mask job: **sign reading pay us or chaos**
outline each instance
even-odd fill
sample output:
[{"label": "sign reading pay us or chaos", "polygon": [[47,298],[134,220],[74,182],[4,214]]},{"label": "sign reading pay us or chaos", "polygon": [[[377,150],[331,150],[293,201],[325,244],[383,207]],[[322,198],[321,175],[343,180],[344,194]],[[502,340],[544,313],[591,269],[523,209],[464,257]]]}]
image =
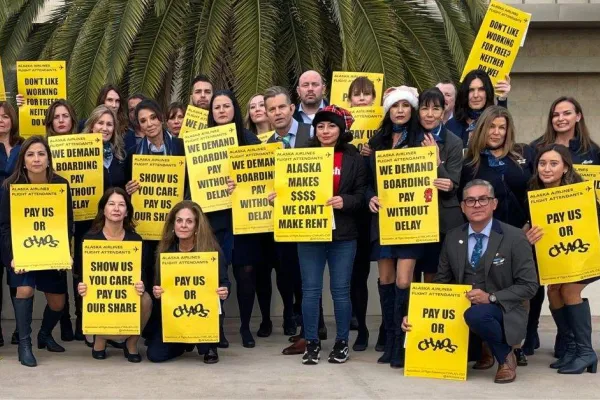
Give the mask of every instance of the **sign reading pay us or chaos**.
[{"label": "sign reading pay us or chaos", "polygon": [[68,229],[68,211],[67,207],[68,197],[66,184],[11,184],[10,189],[10,201],[11,237],[14,263],[17,270],[21,269],[27,271],[61,269],[71,269],[71,262]]},{"label": "sign reading pay us or chaos", "polygon": [[327,201],[333,196],[333,150],[328,148],[312,148],[308,149],[280,149],[275,152],[275,191],[277,195],[274,203],[275,211],[275,222],[274,233],[275,241],[282,242],[327,242],[332,240],[332,228],[334,230],[333,211],[331,206],[326,205]]},{"label": "sign reading pay us or chaos", "polygon": [[435,242],[439,241],[439,223],[438,194],[437,189],[433,186],[433,182],[437,177],[437,149],[431,146],[404,149],[380,151],[376,152],[376,172],[378,196],[381,206],[379,213],[379,222],[380,244],[385,245],[408,244]]},{"label": "sign reading pay us or chaos", "polygon": [[93,220],[97,213],[97,206],[103,194],[103,145],[102,134],[75,134],[73,135],[60,135],[49,137],[48,141],[51,151],[54,170],[69,182],[72,198],[73,213],[75,221]]},{"label": "sign reading pay us or chaos", "polygon": [[141,299],[135,288],[135,284],[141,280],[141,265],[142,243],[138,241],[127,241],[85,240],[83,244],[83,281],[87,286],[87,292],[83,299],[83,330],[84,334],[121,335],[139,335],[141,330],[141,312],[140,307]]},{"label": "sign reading pay us or chaos", "polygon": [[282,148],[282,142],[250,146],[234,147],[228,149],[228,156],[230,164],[230,171],[232,179],[236,182],[236,187],[231,196],[232,200],[233,230],[236,235],[241,234],[273,232],[273,208],[268,201],[268,195],[274,191],[275,157],[275,151]]},{"label": "sign reading pay us or chaos", "polygon": [[190,188],[192,200],[199,204],[204,212],[211,212],[232,208],[231,198],[227,189],[227,180],[229,173],[228,148],[238,146],[235,124],[232,123],[197,131],[193,131],[186,133],[184,140],[190,183]]},{"label": "sign reading pay us or chaos", "polygon": [[550,189],[532,191],[528,193],[532,225],[542,228],[543,236],[535,245],[540,281],[542,285],[574,282],[593,277],[600,276],[600,238],[597,205],[593,182],[583,182]]},{"label": "sign reading pay us or chaos", "polygon": [[181,156],[162,156],[134,155],[132,179],[137,181],[140,186],[139,190],[132,195],[132,203],[135,211],[133,216],[138,223],[136,230],[145,240],[161,240],[162,230],[168,214],[174,205],[183,200],[183,196],[185,176],[185,158]]},{"label": "sign reading pay us or chaos", "polygon": [[65,61],[19,61],[16,65],[17,72],[18,92],[24,96],[24,103],[19,109],[19,118],[20,132],[21,136],[26,137],[34,135],[45,135],[46,133],[44,122],[47,109],[54,101],[67,98],[66,71],[66,65]]},{"label": "sign reading pay us or chaos", "polygon": [[469,336],[469,329],[464,320],[463,314],[471,305],[465,294],[473,288],[469,285],[460,285],[413,283],[410,288],[410,298],[408,314],[408,321],[412,327],[411,331],[407,333],[406,344],[406,361],[404,371],[405,376],[423,377],[454,380],[466,380]]},{"label": "sign reading pay us or chaos", "polygon": [[496,0],[491,0],[489,7],[485,15],[463,71],[460,81],[462,82],[466,74],[472,70],[481,69],[487,73],[495,86],[499,80],[504,80],[505,76],[509,74],[516,59],[519,49],[523,45],[527,29],[532,15],[516,8],[504,4]]},{"label": "sign reading pay us or chaos", "polygon": [[163,335],[163,342],[188,343],[213,343],[219,341],[219,325],[220,301],[216,291],[218,287],[218,252],[203,252],[183,253],[161,253],[160,268],[160,285],[164,291],[161,297],[161,304]]}]

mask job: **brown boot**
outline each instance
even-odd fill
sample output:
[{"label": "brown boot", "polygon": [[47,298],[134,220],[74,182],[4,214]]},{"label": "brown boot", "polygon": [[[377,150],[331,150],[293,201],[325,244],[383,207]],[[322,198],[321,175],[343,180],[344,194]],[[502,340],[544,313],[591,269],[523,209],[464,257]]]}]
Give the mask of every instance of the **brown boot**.
[{"label": "brown boot", "polygon": [[306,340],[304,339],[299,339],[281,352],[285,355],[295,355],[304,354],[304,353],[306,346]]},{"label": "brown boot", "polygon": [[509,383],[513,382],[516,378],[516,373],[517,363],[516,358],[513,351],[511,351],[506,358],[505,362],[499,365],[495,378],[494,383]]},{"label": "brown boot", "polygon": [[495,364],[495,360],[492,354],[491,350],[487,344],[488,343],[482,342],[482,351],[481,358],[474,364],[473,369],[480,370],[486,370],[491,368]]}]

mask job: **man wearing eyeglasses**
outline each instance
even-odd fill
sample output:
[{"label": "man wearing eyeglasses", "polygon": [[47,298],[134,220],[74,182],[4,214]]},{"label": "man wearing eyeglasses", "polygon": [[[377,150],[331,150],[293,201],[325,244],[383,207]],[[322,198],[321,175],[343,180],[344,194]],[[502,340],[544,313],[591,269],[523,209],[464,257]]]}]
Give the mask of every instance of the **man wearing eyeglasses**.
[{"label": "man wearing eyeglasses", "polygon": [[[490,369],[497,359],[499,365],[495,378],[495,383],[510,383],[516,379],[516,359],[512,349],[512,345],[519,345],[525,337],[528,312],[523,304],[534,296],[538,288],[538,284],[532,250],[523,231],[494,219],[493,213],[497,206],[493,188],[490,183],[484,180],[476,179],[465,185],[461,207],[469,223],[447,232],[440,257],[438,269],[434,283],[472,284],[472,289],[465,294],[472,305],[464,314],[464,318],[471,332],[487,344],[483,356],[475,365],[474,369]],[[410,326],[406,320],[402,327],[410,331]]]}]

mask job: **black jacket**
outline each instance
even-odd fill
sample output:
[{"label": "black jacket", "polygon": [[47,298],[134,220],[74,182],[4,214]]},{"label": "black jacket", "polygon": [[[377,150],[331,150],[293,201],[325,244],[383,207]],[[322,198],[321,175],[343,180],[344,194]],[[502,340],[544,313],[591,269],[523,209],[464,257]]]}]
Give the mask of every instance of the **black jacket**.
[{"label": "black jacket", "polygon": [[[10,209],[11,200],[10,199],[10,191],[7,187],[2,194],[2,198],[0,201],[0,236],[2,245],[0,250],[1,250],[2,263],[6,266],[10,266],[13,256],[12,247]],[[68,230],[69,242],[71,241],[73,234],[74,221],[72,205],[72,199],[68,181],[55,173],[50,183],[52,184],[67,184],[67,212]],[[19,181],[15,184],[27,184],[29,183]]]},{"label": "black jacket", "polygon": [[131,180],[130,168],[128,167],[128,163],[127,159],[123,160],[120,160],[115,157],[114,156],[111,163],[108,168],[104,167],[103,169],[104,175],[103,179],[104,185],[104,191],[112,187],[118,187],[124,189],[127,182]]}]

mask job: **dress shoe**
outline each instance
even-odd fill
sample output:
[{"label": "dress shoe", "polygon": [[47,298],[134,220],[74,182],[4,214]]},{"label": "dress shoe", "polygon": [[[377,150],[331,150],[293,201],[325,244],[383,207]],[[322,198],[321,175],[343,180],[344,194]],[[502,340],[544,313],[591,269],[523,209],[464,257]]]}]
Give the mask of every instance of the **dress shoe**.
[{"label": "dress shoe", "polygon": [[495,360],[488,345],[484,342],[482,345],[482,351],[481,358],[474,364],[473,369],[478,370],[486,370],[492,368],[495,363]]},{"label": "dress shoe", "polygon": [[37,337],[38,343],[38,349],[42,349],[46,348],[50,352],[65,352],[65,349],[55,341],[51,335],[41,330],[40,330]]},{"label": "dress shoe", "polygon": [[227,339],[224,335],[225,334],[221,334],[220,336],[220,340],[217,345],[218,348],[227,348],[229,347],[229,343]]},{"label": "dress shoe", "polygon": [[243,347],[248,348],[254,348],[256,344],[254,339],[249,329],[240,329],[240,333],[242,338],[242,343]]},{"label": "dress shoe", "polygon": [[131,363],[139,363],[142,361],[142,357],[141,356],[138,352],[137,354],[130,353],[126,345],[123,346],[124,357]]},{"label": "dress shoe", "polygon": [[92,357],[95,359],[99,360],[103,360],[107,358],[106,346],[105,344],[105,348],[101,350],[95,350],[92,346]]},{"label": "dress shoe", "polygon": [[504,363],[499,365],[494,381],[496,383],[509,383],[513,382],[516,378],[516,374],[517,362],[514,352],[511,351],[508,355]]},{"label": "dress shoe", "polygon": [[369,334],[368,330],[364,329],[365,330],[359,330],[358,333],[356,340],[352,348],[354,352],[355,351],[364,351],[366,350],[368,346]]},{"label": "dress shoe", "polygon": [[210,347],[207,352],[204,356],[204,363],[207,364],[214,364],[218,362],[219,358],[217,348],[214,347]]},{"label": "dress shoe", "polygon": [[84,336],[84,339],[86,346],[92,348],[93,346],[94,342],[92,339],[91,343],[89,340],[88,342],[87,336]]},{"label": "dress shoe", "polygon": [[268,337],[272,334],[273,326],[273,325],[271,321],[264,321],[262,322],[261,322],[260,326],[257,332],[257,336],[260,337]]},{"label": "dress shoe", "polygon": [[519,366],[527,366],[528,364],[528,360],[522,348],[517,348],[512,351],[514,352],[518,367]]},{"label": "dress shoe", "polygon": [[302,335],[292,335],[294,336],[290,336],[288,339],[289,342],[294,343],[302,339],[303,338]]},{"label": "dress shoe", "polygon": [[304,354],[304,352],[306,348],[306,340],[302,338],[286,348],[282,351],[282,354],[287,355],[297,355]]}]

